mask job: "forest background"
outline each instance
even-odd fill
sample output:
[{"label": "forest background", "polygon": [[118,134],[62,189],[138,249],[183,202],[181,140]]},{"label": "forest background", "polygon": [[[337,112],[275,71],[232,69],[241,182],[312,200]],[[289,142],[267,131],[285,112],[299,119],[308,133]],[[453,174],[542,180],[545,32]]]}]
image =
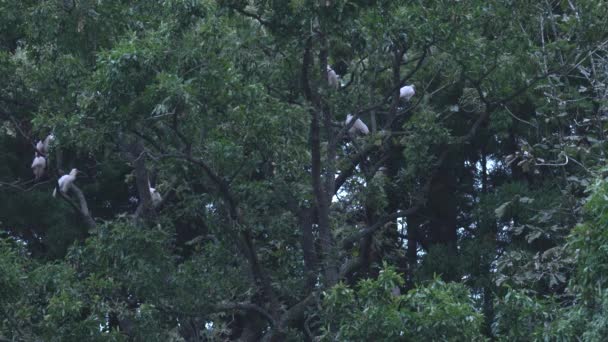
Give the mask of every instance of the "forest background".
[{"label": "forest background", "polygon": [[[439,0],[417,1],[371,0],[172,0],[160,1],[79,0],[0,0],[0,341],[200,341],[204,340],[279,341],[436,341],[599,341],[608,334],[608,190],[606,160],[608,117],[608,5],[602,0]],[[42,176],[36,180],[30,167],[39,142],[51,134],[55,137],[41,154],[45,162]],[[79,172],[71,186],[52,197],[58,179],[75,167]],[[399,97],[401,87],[414,84],[416,94],[408,101]],[[369,134],[351,132],[357,118],[369,126]],[[338,85],[328,80],[328,66],[340,77]],[[355,118],[345,125],[347,113]]]}]

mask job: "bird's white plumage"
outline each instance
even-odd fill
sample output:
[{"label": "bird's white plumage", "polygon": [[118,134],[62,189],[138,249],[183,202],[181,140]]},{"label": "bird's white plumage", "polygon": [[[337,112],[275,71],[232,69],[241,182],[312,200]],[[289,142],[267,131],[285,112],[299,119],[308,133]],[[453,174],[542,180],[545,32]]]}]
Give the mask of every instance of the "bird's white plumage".
[{"label": "bird's white plumage", "polygon": [[50,151],[49,150],[50,144],[55,138],[53,134],[51,134],[47,136],[44,141],[44,147],[46,152]]},{"label": "bird's white plumage", "polygon": [[50,133],[44,140],[44,141],[41,140],[37,142],[36,146],[36,150],[41,154],[46,156],[48,154],[51,142],[55,139],[54,135]]},{"label": "bird's white plumage", "polygon": [[44,144],[43,141],[38,141],[36,145],[36,149],[38,153],[45,154]]},{"label": "bird's white plumage", "polygon": [[[366,124],[358,118],[348,131],[352,134],[359,133],[366,135],[369,134],[369,130]],[[345,122],[345,126],[349,124],[353,118],[352,114],[348,114]]]},{"label": "bird's white plumage", "polygon": [[35,156],[31,166],[32,169],[36,180],[40,178],[41,178],[44,173],[44,170],[46,166],[46,159],[42,156],[41,156],[37,153],[35,153]]},{"label": "bird's white plumage", "polygon": [[335,71],[329,66],[327,66],[327,70],[328,80],[329,86],[337,89],[338,88],[340,87],[340,82],[339,77]]},{"label": "bird's white plumage", "polygon": [[162,201],[162,197],[160,194],[155,188],[149,187],[150,194],[152,201],[153,206],[155,207],[159,205]]},{"label": "bird's white plumage", "polygon": [[415,89],[414,85],[408,85],[401,88],[400,89],[400,98],[402,98],[408,101],[415,95]]},{"label": "bird's white plumage", "polygon": [[[67,192],[76,178],[77,173],[77,169],[72,169],[70,173],[66,175],[61,176],[58,181],[58,187],[63,194],[67,193]],[[53,193],[54,198],[56,195],[57,188],[56,188]]]}]

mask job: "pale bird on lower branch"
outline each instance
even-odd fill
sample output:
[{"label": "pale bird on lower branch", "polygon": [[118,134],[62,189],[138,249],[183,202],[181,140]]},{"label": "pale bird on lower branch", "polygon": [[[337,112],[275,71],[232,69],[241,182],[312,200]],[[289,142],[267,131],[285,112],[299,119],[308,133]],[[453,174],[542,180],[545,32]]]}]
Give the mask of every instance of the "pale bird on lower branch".
[{"label": "pale bird on lower branch", "polygon": [[57,189],[58,187],[62,194],[64,194],[68,191],[72,184],[75,180],[78,172],[78,170],[74,168],[69,174],[61,176],[58,181],[57,187],[55,189],[53,193],[53,197],[56,197]]}]

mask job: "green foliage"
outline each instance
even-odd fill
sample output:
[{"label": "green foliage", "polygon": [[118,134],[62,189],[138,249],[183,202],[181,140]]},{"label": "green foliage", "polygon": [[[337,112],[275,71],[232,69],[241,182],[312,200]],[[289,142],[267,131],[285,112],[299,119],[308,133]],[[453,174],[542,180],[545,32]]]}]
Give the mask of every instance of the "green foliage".
[{"label": "green foliage", "polygon": [[2,284],[3,288],[0,303],[2,320],[0,324],[0,333],[9,338],[21,338],[36,339],[40,338],[51,341],[76,341],[85,338],[95,341],[115,341],[122,340],[117,332],[104,332],[99,328],[106,325],[105,317],[107,308],[99,298],[91,296],[90,290],[84,283],[79,281],[76,270],[66,263],[45,264],[41,265],[29,259],[22,249],[18,247],[19,242],[2,240],[2,254],[0,258],[0,267],[4,273]]},{"label": "green foliage", "polygon": [[576,269],[575,284],[579,287],[583,294],[585,299],[589,300],[595,296],[597,289],[601,289],[606,288],[606,282],[605,275],[607,271],[608,254],[606,248],[608,245],[608,233],[605,228],[608,223],[608,217],[605,210],[608,203],[607,197],[608,191],[608,183],[604,180],[599,180],[590,188],[591,194],[585,207],[585,211],[587,220],[573,229],[572,233],[568,242],[569,249],[575,254],[577,262]]},{"label": "green foliage", "polygon": [[552,298],[540,298],[524,291],[509,290],[505,296],[499,299],[496,308],[497,312],[496,319],[492,326],[494,334],[504,341],[542,341],[551,340],[568,341],[576,338],[580,332],[580,318],[567,317],[572,314],[568,309],[561,308],[559,302]]},{"label": "green foliage", "polygon": [[340,340],[349,341],[362,339],[415,341],[419,339],[428,340],[457,341],[480,341],[485,340],[481,333],[482,316],[476,311],[470,298],[470,294],[466,288],[456,283],[445,283],[438,279],[412,290],[403,296],[392,293],[403,281],[393,268],[385,267],[377,279],[367,279],[360,282],[355,291],[342,283],[327,293],[323,301],[324,312],[323,323],[325,332],[323,340]]},{"label": "green foliage", "polygon": [[[608,221],[605,211],[608,188],[601,176],[605,158],[608,57],[605,1],[593,0],[532,2],[528,1],[470,0],[465,1],[307,0],[19,1],[0,0],[0,230],[0,339],[66,341],[321,340],[600,340],[606,336]],[[57,137],[48,154],[44,178],[34,181],[30,167],[36,142],[51,133]],[[50,197],[58,178],[74,167],[81,171],[67,197]],[[342,134],[348,113],[358,115],[373,131],[367,136]],[[341,75],[338,90],[326,85],[326,63]],[[414,84],[417,94],[409,101],[396,98],[400,86]],[[149,204],[147,183],[163,196],[161,205]]]},{"label": "green foliage", "polygon": [[604,267],[608,242],[605,236],[605,208],[608,203],[606,195],[606,180],[598,180],[590,188],[591,193],[585,206],[586,220],[574,228],[568,237],[563,258],[572,257],[575,270],[566,290],[565,294],[553,297],[527,291],[508,289],[505,295],[498,299],[496,320],[493,325],[495,335],[506,341],[521,341],[572,340],[580,338],[586,341],[601,340],[608,330],[608,325],[606,320],[607,298],[605,287]]},{"label": "green foliage", "polygon": [[404,128],[404,136],[399,143],[405,147],[404,152],[405,157],[409,160],[414,160],[417,162],[406,165],[405,172],[409,177],[421,175],[436,161],[436,152],[444,148],[449,139],[449,132],[437,122],[435,117],[435,113],[429,111],[422,113],[418,116],[412,119]]}]

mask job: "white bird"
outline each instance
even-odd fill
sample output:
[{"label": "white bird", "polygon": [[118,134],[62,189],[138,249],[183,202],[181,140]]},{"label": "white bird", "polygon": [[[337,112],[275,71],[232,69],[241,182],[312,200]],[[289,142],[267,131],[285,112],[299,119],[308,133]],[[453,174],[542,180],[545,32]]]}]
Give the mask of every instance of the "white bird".
[{"label": "white bird", "polygon": [[36,148],[39,153],[45,156],[46,156],[49,150],[50,144],[55,138],[53,134],[49,134],[44,140],[45,141],[40,140],[36,145]]},{"label": "white bird", "polygon": [[42,155],[41,157],[37,151],[35,154],[35,156],[31,167],[35,176],[36,181],[37,180],[42,177],[43,173],[44,175],[44,170],[46,166],[46,160]]},{"label": "white bird", "polygon": [[150,194],[152,201],[153,206],[156,207],[162,202],[162,197],[160,194],[156,189],[152,187],[149,180],[148,181],[148,185]]},{"label": "white bird", "polygon": [[328,65],[327,68],[328,80],[329,86],[338,89],[340,86],[340,82],[339,77],[333,69]]},{"label": "white bird", "polygon": [[157,192],[155,188],[152,188],[149,184],[149,190],[152,201],[153,206],[156,207],[162,202],[162,197],[158,191]]},{"label": "white bird", "polygon": [[[75,181],[78,170],[74,168],[75,169],[72,169],[70,173],[59,178],[58,183],[58,187],[62,193],[66,194],[74,181]],[[53,193],[53,197],[56,197],[57,187],[56,187]]]},{"label": "white bird", "polygon": [[46,154],[45,152],[44,145],[43,141],[40,140],[36,145],[36,151],[41,154]]},{"label": "white bird", "polygon": [[400,89],[400,98],[402,98],[408,101],[415,95],[415,86],[413,85],[408,85],[401,88]]},{"label": "white bird", "polygon": [[[369,130],[366,124],[358,118],[349,130],[349,133],[354,134],[358,132],[365,135],[369,134]],[[345,126],[349,124],[353,118],[352,114],[348,114],[345,122]]]}]

